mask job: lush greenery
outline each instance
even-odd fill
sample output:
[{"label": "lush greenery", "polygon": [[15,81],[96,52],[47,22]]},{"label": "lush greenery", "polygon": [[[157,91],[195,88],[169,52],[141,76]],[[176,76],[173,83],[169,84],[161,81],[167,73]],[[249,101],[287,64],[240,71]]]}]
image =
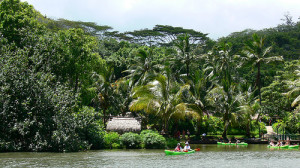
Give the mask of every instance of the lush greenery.
[{"label": "lush greenery", "polygon": [[141,132],[141,134],[142,142],[145,148],[148,149],[158,149],[163,148],[161,149],[165,148],[166,144],[166,140],[161,134],[160,136],[158,132],[150,132],[147,130],[145,130]]},{"label": "lush greenery", "polygon": [[141,138],[137,133],[133,133],[129,132],[130,133],[123,133],[125,134],[121,135],[120,140],[122,145],[129,149],[136,149],[141,147],[141,142],[142,142]]},{"label": "lush greenery", "polygon": [[70,21],[63,19],[55,20],[47,18],[35,10],[32,6],[18,0],[1,0],[0,6],[0,151],[74,151],[107,148],[119,148],[123,145],[127,148],[162,148],[166,145],[176,143],[171,139],[165,139],[156,132],[144,132],[140,135],[131,133],[121,135],[104,132],[108,115],[123,115],[129,111],[142,118],[142,128],[149,126],[172,136],[178,130],[188,130],[193,134],[221,134],[225,138],[230,134],[243,134],[247,137],[260,134],[271,118],[275,129],[280,122],[280,129],[291,134],[299,134],[300,126],[300,22],[294,22],[289,15],[284,15],[284,22],[276,27],[257,31],[251,30],[236,32],[215,41],[207,37],[207,34],[190,29],[157,24],[154,28],[122,33],[115,31],[109,26],[100,26],[91,22]]}]

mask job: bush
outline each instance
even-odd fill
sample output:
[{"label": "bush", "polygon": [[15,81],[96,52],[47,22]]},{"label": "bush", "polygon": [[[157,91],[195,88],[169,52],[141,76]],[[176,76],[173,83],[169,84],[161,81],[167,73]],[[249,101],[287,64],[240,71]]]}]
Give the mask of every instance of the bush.
[{"label": "bush", "polygon": [[223,122],[222,118],[212,116],[208,118],[207,117],[206,115],[204,118],[203,118],[206,123],[207,121],[207,127],[208,125],[207,132],[209,132],[213,134],[217,134],[222,133],[223,129],[224,122]]},{"label": "bush", "polygon": [[254,136],[258,135],[258,137],[260,132],[260,134],[264,133],[263,134],[267,133],[267,131],[265,127],[265,124],[262,122],[255,123],[257,122],[254,120],[252,121],[251,122],[251,137]]},{"label": "bush", "polygon": [[0,152],[11,152],[16,150],[13,145],[9,142],[1,142],[1,139],[0,141]]},{"label": "bush", "polygon": [[120,136],[120,140],[122,145],[129,149],[135,149],[140,148],[141,143],[141,139],[140,135],[139,135],[136,133],[128,132],[130,133],[126,133]]},{"label": "bush", "polygon": [[147,149],[161,149],[165,148],[166,143],[166,139],[161,135],[160,136],[157,132],[151,131],[145,131],[144,133],[144,130],[141,134],[142,139],[144,147]]},{"label": "bush", "polygon": [[113,143],[112,146],[113,149],[117,149],[121,148],[121,145],[118,143]]},{"label": "bush", "polygon": [[142,136],[146,134],[151,133],[159,134],[158,131],[148,129],[146,130],[141,131],[140,135]]},{"label": "bush", "polygon": [[167,138],[166,143],[167,147],[170,148],[175,148],[177,146],[178,140],[177,140],[173,138]]},{"label": "bush", "polygon": [[104,136],[104,140],[105,146],[107,148],[113,149],[111,148],[120,148],[120,141],[119,139],[120,135],[116,132],[108,132],[110,133],[106,133]]}]

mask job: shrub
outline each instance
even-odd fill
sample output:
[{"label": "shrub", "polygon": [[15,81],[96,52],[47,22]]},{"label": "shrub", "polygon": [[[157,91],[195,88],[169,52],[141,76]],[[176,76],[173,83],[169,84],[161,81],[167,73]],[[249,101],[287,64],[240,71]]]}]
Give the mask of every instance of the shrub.
[{"label": "shrub", "polygon": [[129,149],[133,149],[140,148],[141,143],[141,139],[140,135],[139,135],[136,133],[128,132],[130,133],[126,133],[120,136],[120,140],[122,145]]},{"label": "shrub", "polygon": [[120,146],[120,141],[119,139],[120,135],[116,132],[108,132],[110,133],[106,133],[104,136],[104,140],[105,146],[107,148],[113,149],[111,148],[119,148]]},{"label": "shrub", "polygon": [[167,138],[166,143],[167,147],[170,148],[175,148],[177,146],[178,140],[177,140],[173,138]]},{"label": "shrub", "polygon": [[112,146],[113,149],[117,149],[121,148],[121,145],[118,143],[113,143]]},{"label": "shrub", "polygon": [[157,132],[150,131],[146,132],[147,131],[143,132],[142,131],[141,135],[144,147],[147,149],[160,149],[165,148],[166,144],[166,140],[163,136],[158,134]]},{"label": "shrub", "polygon": [[146,130],[141,131],[140,135],[142,136],[146,134],[151,133],[159,134],[158,131],[148,129]]},{"label": "shrub", "polygon": [[208,122],[207,126],[208,124],[207,132],[209,132],[213,134],[217,134],[222,133],[223,129],[224,122],[223,122],[222,118],[212,116],[208,118],[207,117],[206,115],[204,118],[203,118],[205,122]]}]

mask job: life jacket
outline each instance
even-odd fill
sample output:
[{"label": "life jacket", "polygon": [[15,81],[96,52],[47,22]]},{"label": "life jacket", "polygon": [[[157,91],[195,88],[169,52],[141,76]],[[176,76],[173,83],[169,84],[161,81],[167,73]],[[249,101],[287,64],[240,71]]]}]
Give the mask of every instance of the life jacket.
[{"label": "life jacket", "polygon": [[184,149],[189,150],[191,149],[189,145],[187,146],[185,146]]},{"label": "life jacket", "polygon": [[181,146],[177,146],[175,149],[176,151],[180,151],[181,150]]}]

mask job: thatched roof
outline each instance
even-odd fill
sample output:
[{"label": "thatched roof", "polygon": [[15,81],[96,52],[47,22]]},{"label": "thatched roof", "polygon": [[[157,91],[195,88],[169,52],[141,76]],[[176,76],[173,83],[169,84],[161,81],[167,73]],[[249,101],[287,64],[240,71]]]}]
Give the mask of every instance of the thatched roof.
[{"label": "thatched roof", "polygon": [[141,130],[141,124],[139,120],[135,118],[131,117],[114,117],[109,121],[108,121],[106,129],[108,131],[112,131],[117,132],[121,134],[125,132],[140,132]]}]

